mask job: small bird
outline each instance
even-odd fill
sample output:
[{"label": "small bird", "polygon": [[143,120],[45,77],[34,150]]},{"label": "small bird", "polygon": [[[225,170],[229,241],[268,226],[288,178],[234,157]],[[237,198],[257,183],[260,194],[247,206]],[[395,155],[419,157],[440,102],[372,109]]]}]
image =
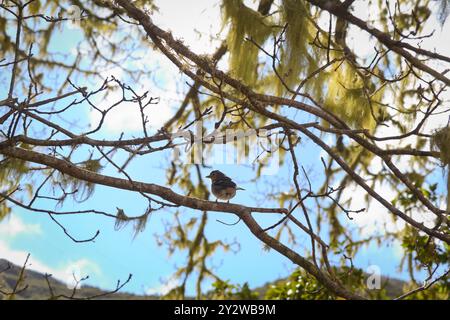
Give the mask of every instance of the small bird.
[{"label": "small bird", "polygon": [[217,199],[226,200],[228,201],[236,195],[236,190],[246,190],[237,186],[236,183],[232,181],[233,180],[218,170],[214,170],[205,178],[210,178],[212,182],[211,188],[212,192],[216,198],[216,202],[218,201]]}]

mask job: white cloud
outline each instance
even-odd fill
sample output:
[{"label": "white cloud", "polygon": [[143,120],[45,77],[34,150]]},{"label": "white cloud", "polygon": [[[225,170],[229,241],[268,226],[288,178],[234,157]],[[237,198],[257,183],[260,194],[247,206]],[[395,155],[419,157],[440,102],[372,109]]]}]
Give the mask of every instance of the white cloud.
[{"label": "white cloud", "polygon": [[[221,31],[221,13],[218,1],[202,0],[195,1],[195,5],[188,1],[161,0],[155,2],[159,10],[152,15],[153,21],[159,26],[172,32],[175,38],[179,39],[197,54],[212,54],[222,42],[218,35]],[[129,83],[139,93],[149,90],[150,96],[159,98],[158,104],[147,107],[145,113],[148,118],[148,126],[153,129],[159,129],[175,113],[174,109],[180,105],[186,90],[183,79],[180,80],[180,71],[161,53],[151,50],[144,52],[138,60],[129,62],[130,66],[145,63],[154,70],[146,77],[141,77],[138,83]],[[140,112],[137,104],[123,104],[108,113],[103,126],[107,133],[136,132],[142,132],[142,122]],[[98,103],[99,108],[104,110],[120,99],[122,94],[120,89],[112,92]],[[113,74],[118,79],[124,81],[122,72],[118,66],[116,68],[102,72],[101,77],[105,78]],[[89,114],[91,126],[95,128],[102,115],[96,110],[91,110]],[[192,21],[196,22],[194,27]]]},{"label": "white cloud", "polygon": [[[73,275],[79,280],[83,277],[89,275],[90,277],[101,274],[101,268],[94,262],[85,258],[66,262],[57,268],[52,267],[44,263],[37,259],[31,254],[26,267],[27,270],[33,270],[45,274],[51,274],[53,279],[54,278],[67,284],[68,288],[73,288],[75,283]],[[29,252],[21,250],[16,250],[11,248],[6,241],[0,240],[0,257],[7,260],[12,263],[22,267],[25,262]]]},{"label": "white cloud", "polygon": [[221,41],[216,39],[221,30],[221,15],[219,1],[203,0],[196,0],[194,5],[192,1],[164,0],[159,0],[154,2],[158,6],[159,11],[154,13],[152,17],[153,21],[158,25],[163,28],[171,31],[176,39],[182,40],[190,49],[199,54],[210,54],[214,52]]},{"label": "white cloud", "polygon": [[[424,35],[433,33],[431,37],[423,38],[420,42],[420,47],[432,51],[436,50],[436,52],[445,55],[450,51],[450,43],[449,39],[450,27],[450,19],[447,19],[444,25],[441,27],[440,23],[437,18],[439,11],[439,5],[438,1],[432,1],[430,4],[430,8],[433,12],[428,21],[424,26],[424,30],[422,32]],[[433,68],[436,68],[440,73],[448,68],[448,64],[439,60],[430,60],[426,63]],[[445,76],[449,76],[448,72]]]},{"label": "white cloud", "polygon": [[[382,233],[401,231],[406,225],[406,222],[392,213],[380,203],[376,200],[372,199],[368,208],[365,200],[366,192],[361,186],[353,186],[346,189],[343,194],[343,199],[351,199],[351,209],[358,210],[356,209],[367,208],[363,213],[351,214],[352,220],[349,220],[348,224],[360,227],[360,234],[366,237]],[[433,213],[421,210],[412,210],[410,213],[411,218],[423,224],[429,228],[433,227],[435,222],[435,216]],[[397,193],[397,191],[385,184],[383,186],[376,182],[375,190],[378,194],[389,202],[390,202]]]},{"label": "white cloud", "polygon": [[174,289],[176,287],[180,285],[179,280],[174,277],[170,277],[170,278],[160,285],[147,289],[146,292],[147,295],[164,295],[170,292],[170,290]]},{"label": "white cloud", "polygon": [[[102,127],[109,133],[134,132],[142,132],[142,119],[138,103],[123,102],[115,107],[107,114]],[[181,96],[175,92],[175,85],[171,85],[167,86],[166,90],[159,89],[149,84],[151,88],[150,97],[159,98],[159,103],[150,105],[145,108],[144,113],[148,118],[147,129],[151,128],[156,129],[161,128],[168,119],[172,116],[174,112],[171,106],[175,101],[181,101]],[[108,95],[98,104],[99,109],[104,110],[121,100],[122,96],[122,91],[117,88],[110,90]],[[102,115],[96,109],[91,109],[89,116],[92,129],[97,127]],[[139,93],[145,92],[142,85],[134,89]]]},{"label": "white cloud", "polygon": [[0,224],[0,235],[3,237],[12,237],[16,236],[20,234],[31,234],[36,235],[43,234],[39,224],[25,224],[16,214],[11,214],[3,220]]},{"label": "white cloud", "polygon": [[[377,200],[372,200],[368,208],[365,199],[366,191],[359,186],[353,186],[346,189],[343,194],[343,199],[351,199],[351,209],[356,210],[367,208],[364,212],[350,215],[353,219],[348,222],[351,225],[355,225],[361,228],[361,235],[366,236],[374,235],[381,231],[388,232],[394,232],[399,230],[404,227],[404,223],[400,221],[395,222],[392,218],[392,214],[381,204]],[[389,201],[394,193],[392,189],[384,187],[386,188],[377,188],[376,190],[380,195],[384,197]]]},{"label": "white cloud", "polygon": [[79,288],[84,283],[77,283],[83,278],[87,276],[91,277],[96,275],[97,276],[101,275],[101,270],[99,266],[94,262],[86,258],[82,258],[74,261],[70,261],[66,263],[61,267],[57,269],[53,269],[52,275],[54,277],[66,283],[69,288],[74,288],[77,284]]},{"label": "white cloud", "polygon": [[[112,75],[117,79],[131,86],[136,93],[140,95],[148,91],[148,96],[157,99],[158,103],[147,106],[144,111],[145,114],[148,118],[147,129],[160,129],[164,124],[175,112],[175,108],[179,106],[184,98],[186,89],[180,89],[184,83],[183,79],[180,80],[180,72],[166,57],[159,53],[152,51],[142,56],[140,61],[134,62],[129,62],[131,66],[146,60],[153,71],[149,72],[148,76],[142,76],[139,82],[134,82],[128,83],[121,68],[115,68],[102,72],[102,78],[106,78]],[[138,103],[122,102],[111,110],[107,115],[102,126],[106,133],[110,133],[117,134],[123,132],[134,133],[132,132],[142,133],[142,120]],[[112,84],[106,95],[98,96],[92,99],[93,103],[101,110],[105,110],[122,100],[122,91],[120,87]],[[101,118],[101,113],[91,107],[89,114],[91,128],[96,128]],[[130,98],[131,93],[127,91],[127,98]]]},{"label": "white cloud", "polygon": [[[42,235],[42,230],[40,224],[26,224],[17,214],[12,214],[0,223],[0,257],[9,261],[19,266],[23,265],[29,252],[21,250],[16,250],[11,248],[9,241],[14,237],[26,235]],[[38,272],[52,274],[53,277],[65,283],[70,287],[74,282],[73,273],[79,279],[88,275],[101,275],[101,268],[94,262],[84,258],[66,262],[55,268],[48,265],[35,258],[31,252],[30,258],[28,262],[27,269],[38,271]]]}]

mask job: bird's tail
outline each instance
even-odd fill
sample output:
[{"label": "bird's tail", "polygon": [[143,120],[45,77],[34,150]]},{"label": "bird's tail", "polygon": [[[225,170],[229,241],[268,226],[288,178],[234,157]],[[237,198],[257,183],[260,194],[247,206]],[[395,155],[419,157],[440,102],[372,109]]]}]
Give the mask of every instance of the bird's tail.
[{"label": "bird's tail", "polygon": [[236,190],[246,190],[244,188],[238,187],[237,186]]}]

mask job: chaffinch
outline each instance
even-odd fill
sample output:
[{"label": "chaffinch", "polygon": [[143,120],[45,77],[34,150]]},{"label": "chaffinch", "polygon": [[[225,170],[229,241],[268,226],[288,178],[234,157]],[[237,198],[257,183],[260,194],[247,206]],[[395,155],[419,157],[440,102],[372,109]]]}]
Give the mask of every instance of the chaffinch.
[{"label": "chaffinch", "polygon": [[210,178],[212,182],[211,189],[212,192],[217,199],[225,200],[229,201],[229,200],[235,196],[237,190],[245,190],[245,189],[238,187],[235,182],[234,182],[227,176],[218,170],[214,170],[205,178]]}]

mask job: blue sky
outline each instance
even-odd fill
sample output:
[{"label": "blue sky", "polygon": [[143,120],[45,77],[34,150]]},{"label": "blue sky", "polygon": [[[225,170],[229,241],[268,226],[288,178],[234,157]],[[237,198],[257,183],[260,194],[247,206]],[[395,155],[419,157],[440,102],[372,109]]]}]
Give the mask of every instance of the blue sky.
[{"label": "blue sky", "polygon": [[[154,235],[164,233],[164,222],[173,219],[173,210],[162,210],[153,213],[144,231],[135,237],[131,226],[127,226],[117,232],[114,228],[114,220],[98,216],[56,217],[76,238],[89,238],[99,229],[101,233],[95,242],[79,244],[73,242],[44,214],[29,212],[15,206],[12,215],[0,223],[0,252],[0,256],[19,264],[25,260],[26,253],[31,253],[32,269],[55,274],[59,279],[68,280],[73,270],[80,270],[81,275],[89,274],[90,278],[87,283],[105,288],[113,288],[118,279],[125,280],[130,272],[134,279],[125,287],[125,291],[141,294],[148,292],[164,292],[166,282],[171,285],[170,275],[186,260],[184,254],[177,253],[169,257],[166,248],[158,246]],[[239,241],[240,249],[237,253],[230,252],[217,254],[212,262],[219,276],[237,283],[247,282],[254,287],[290,274],[295,267],[291,262],[273,250],[265,251],[261,243],[250,233],[243,223],[232,226],[223,225],[215,219],[230,223],[237,220],[230,214],[210,213],[206,232],[209,240]],[[208,35],[220,32],[220,27],[214,24],[219,14],[217,4],[208,6],[209,1],[196,2],[196,7],[184,2],[185,10],[172,10],[175,1],[159,1],[160,9],[154,21],[170,28],[176,36],[186,41],[194,51],[201,53],[212,53],[221,39],[208,43]],[[149,51],[148,57],[158,72],[137,84],[151,89],[152,94],[161,95],[162,102],[155,107],[158,115],[151,119],[154,131],[170,116],[188,88],[184,84],[186,79],[160,55]],[[253,166],[235,164],[214,166],[229,175],[247,190],[239,193],[233,201],[251,206],[264,205],[273,206],[278,204],[267,201],[263,203],[258,191],[268,186],[265,182],[287,183],[292,174],[288,161],[276,175],[264,177],[256,182],[249,181],[255,176]],[[146,200],[134,193],[97,185],[93,197],[81,204],[68,201],[57,210],[76,210],[93,208],[115,213],[116,207],[123,208],[128,215],[141,215],[146,207]],[[397,267],[402,250],[397,244],[385,245],[381,248],[374,246],[364,247],[354,260],[354,264],[364,269],[371,264],[379,265],[383,275],[406,278],[406,274],[398,272]],[[127,172],[138,180],[166,185],[165,170],[170,153],[165,152],[137,159],[128,167]],[[109,117],[104,129],[96,136],[102,138],[117,138],[123,129],[131,136],[139,134],[139,127],[133,131],[128,130],[137,126],[132,111],[121,110]],[[56,35],[51,44],[51,51],[69,51],[80,40],[79,29],[65,30]],[[298,150],[298,157],[304,166],[313,170],[320,177],[318,169],[320,150],[309,143]],[[86,106],[80,106],[69,113],[70,120],[77,120],[79,125],[92,123],[96,118]],[[362,217],[356,218],[353,226],[372,225],[374,220],[365,212]],[[186,14],[187,9],[198,23],[195,27],[201,36],[188,24],[192,21],[184,20],[176,14]],[[278,217],[270,217],[259,214],[257,220],[267,226],[277,221]],[[113,73],[116,77],[126,77],[117,68],[104,70],[105,77]],[[186,220],[201,213],[184,208],[182,217]],[[309,244],[309,238],[300,234],[298,251]],[[121,176],[109,166],[102,173],[108,175]],[[36,204],[51,209],[55,208],[48,202],[41,201]],[[188,282],[188,294],[194,294],[194,282]],[[376,207],[373,216],[388,215]],[[360,43],[362,35],[355,31],[355,44]],[[87,81],[88,88],[94,88],[99,82]],[[317,179],[314,184],[319,186],[322,181]],[[115,160],[124,159],[124,155],[119,155]],[[352,208],[359,208],[359,203],[355,203]],[[226,68],[226,60],[220,66]],[[106,102],[111,101],[115,96],[108,98]],[[2,97],[4,93],[3,87],[0,92]],[[288,191],[288,184],[283,185]]]}]

